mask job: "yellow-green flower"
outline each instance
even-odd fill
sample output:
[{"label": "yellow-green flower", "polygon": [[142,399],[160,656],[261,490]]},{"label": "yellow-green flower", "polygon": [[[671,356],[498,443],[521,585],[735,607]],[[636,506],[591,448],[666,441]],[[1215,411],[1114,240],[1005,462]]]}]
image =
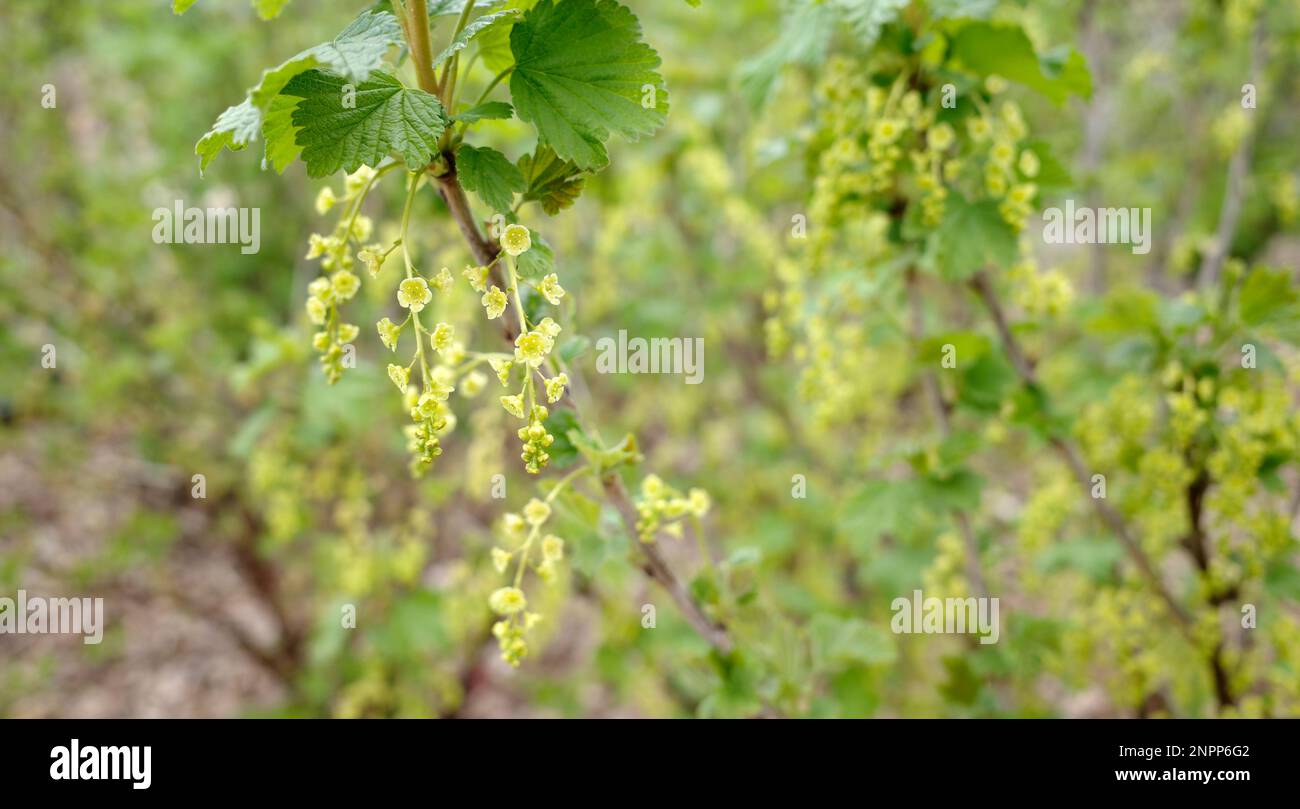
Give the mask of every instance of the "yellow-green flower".
[{"label": "yellow-green flower", "polygon": [[545,297],[547,301],[553,305],[558,305],[561,299],[565,294],[565,290],[559,285],[557,273],[550,273],[543,278],[538,288],[539,292]]},{"label": "yellow-green flower", "polygon": [[562,330],[559,324],[555,322],[552,318],[548,316],[542,319],[538,324],[536,330],[547,336],[549,338],[554,339]]},{"label": "yellow-green flower", "polygon": [[410,372],[408,368],[389,363],[387,367],[389,377],[400,391],[405,392],[408,385]]},{"label": "yellow-green flower", "polygon": [[553,340],[542,332],[535,330],[518,336],[516,340],[515,361],[523,362],[532,367],[537,367],[544,361],[553,344]]},{"label": "yellow-green flower", "polygon": [[454,327],[444,322],[439,322],[432,331],[430,338],[432,346],[439,354],[444,354],[447,350],[452,345],[454,337]]},{"label": "yellow-green flower", "polygon": [[1020,156],[1018,163],[1019,170],[1025,176],[1031,178],[1036,177],[1040,170],[1040,162],[1038,157],[1033,151],[1025,150]]},{"label": "yellow-green flower", "polygon": [[556,403],[563,395],[569,381],[566,373],[561,373],[546,380],[546,392],[548,403]]},{"label": "yellow-green flower", "polygon": [[306,301],[306,310],[310,321],[316,325],[324,325],[327,312],[325,304],[317,297],[312,296]]},{"label": "yellow-green flower", "polygon": [[511,512],[507,512],[502,519],[502,529],[507,538],[517,541],[522,539],[527,528],[525,520],[518,514]]},{"label": "yellow-green flower", "polygon": [[901,134],[904,128],[903,122],[892,118],[882,119],[876,123],[872,130],[872,140],[881,144],[888,144],[894,142]]},{"label": "yellow-green flower", "polygon": [[344,344],[353,342],[359,333],[359,329],[355,324],[343,323],[338,326],[338,341]]},{"label": "yellow-green flower", "polygon": [[509,413],[517,418],[524,418],[524,404],[522,395],[514,395],[512,396],[504,396],[500,397],[500,401],[504,409]]},{"label": "yellow-green flower", "polygon": [[383,256],[372,246],[361,249],[357,255],[365,266],[369,275],[373,278],[377,276],[381,268],[383,260]]},{"label": "yellow-green flower", "polygon": [[329,279],[318,277],[308,284],[308,293],[322,302],[327,304],[333,301],[334,297],[333,287]]},{"label": "yellow-green flower", "polygon": [[384,316],[377,324],[377,330],[383,344],[392,351],[396,349],[401,327],[394,323],[388,318]]},{"label": "yellow-green flower", "polygon": [[707,491],[699,488],[692,488],[689,493],[689,506],[690,510],[695,516],[702,517],[708,512],[711,506],[711,499]]},{"label": "yellow-green flower", "polygon": [[537,526],[545,522],[551,513],[551,509],[548,503],[533,497],[523,509],[524,516],[526,520],[530,525]]},{"label": "yellow-green flower", "polygon": [[408,308],[414,313],[420,312],[432,298],[432,294],[425,279],[421,277],[406,278],[400,283],[397,295],[398,301],[401,306]]},{"label": "yellow-green flower", "polygon": [[492,548],[491,555],[493,564],[498,573],[504,573],[508,566],[512,557],[512,553],[500,548]]},{"label": "yellow-green flower", "polygon": [[503,386],[508,385],[510,373],[513,367],[513,361],[503,357],[494,356],[489,358],[488,363],[496,374],[500,382]]},{"label": "yellow-green flower", "polygon": [[944,151],[950,147],[955,139],[955,133],[950,125],[946,123],[939,123],[929,131],[927,138],[929,146],[937,151]]},{"label": "yellow-green flower", "polygon": [[314,349],[319,352],[323,352],[327,350],[331,344],[330,336],[327,331],[321,331],[314,334],[312,344]]},{"label": "yellow-green flower", "polygon": [[503,616],[513,615],[523,611],[527,605],[526,599],[522,591],[514,587],[503,587],[493,592],[489,598],[489,606],[496,613]]},{"label": "yellow-green flower", "polygon": [[511,224],[506,227],[500,238],[500,243],[503,249],[512,257],[516,257],[529,250],[531,246],[531,237],[528,228],[517,224]]},{"label": "yellow-green flower", "polygon": [[554,562],[562,560],[564,555],[564,543],[562,539],[554,535],[546,535],[542,541],[542,553],[545,560],[549,562]]},{"label": "yellow-green flower", "polygon": [[481,297],[481,302],[485,309],[488,319],[494,319],[502,315],[508,303],[508,299],[505,293],[499,287],[493,286]]},{"label": "yellow-green flower", "polygon": [[484,388],[487,383],[487,377],[478,371],[473,371],[468,374],[462,379],[460,387],[461,394],[468,398],[472,398],[478,395]]},{"label": "yellow-green flower", "polygon": [[356,293],[360,285],[360,280],[355,274],[347,270],[340,270],[331,276],[331,285],[337,298],[344,301],[351,299]]},{"label": "yellow-green flower", "polygon": [[319,215],[323,215],[329,211],[334,205],[337,200],[332,189],[328,186],[321,189],[316,198],[315,203],[315,209]]},{"label": "yellow-green flower", "polygon": [[453,277],[450,271],[447,267],[442,267],[432,280],[432,285],[434,289],[441,293],[447,291],[452,285],[454,281]]},{"label": "yellow-green flower", "polygon": [[485,266],[478,266],[474,267],[466,267],[463,271],[463,275],[469,282],[474,290],[481,293],[486,291],[487,280],[490,274],[489,268]]}]

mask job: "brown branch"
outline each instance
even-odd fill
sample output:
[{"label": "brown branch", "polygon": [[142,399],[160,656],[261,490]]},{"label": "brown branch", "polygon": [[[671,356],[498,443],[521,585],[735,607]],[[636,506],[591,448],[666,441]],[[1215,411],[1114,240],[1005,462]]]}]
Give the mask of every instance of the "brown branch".
[{"label": "brown branch", "polygon": [[[1172,594],[1148,557],[1132,534],[1124,518],[1102,498],[1090,498],[1098,514],[1110,530],[1118,537],[1129,556],[1185,632],[1190,633],[1192,624],[1191,618]],[[997,329],[1004,349],[1024,384],[1035,388],[1039,387],[1033,367],[1011,330],[1001,303],[986,273],[981,271],[972,278],[971,285],[989,312]],[[1091,484],[1091,478],[1077,449],[1065,437],[1054,435],[1048,440],[1068,466],[1081,487],[1086,490]]]},{"label": "brown branch", "polygon": [[639,545],[645,560],[642,570],[668,592],[686,619],[698,634],[723,654],[729,654],[733,647],[725,627],[709,618],[696,603],[673,572],[659,551],[657,536],[652,542],[640,542],[635,508],[621,480],[616,473],[609,472],[601,480],[607,498],[619,513],[633,543]]},{"label": "brown branch", "polygon": [[[471,210],[466,194],[456,175],[453,155],[445,153],[441,156],[447,168],[435,177],[441,195],[476,261],[483,265],[492,265],[492,281],[504,289],[509,288],[497,264],[492,264],[500,250],[499,246],[487,239],[480,230]],[[729,653],[733,647],[730,637],[724,628],[707,617],[660,554],[654,543],[643,543],[642,548],[646,561],[643,569],[647,575],[664,587],[697,633],[722,653]],[[608,476],[601,482],[607,498],[620,514],[633,542],[637,543],[636,512],[620,480],[615,476]],[[517,329],[508,322],[503,322],[503,337],[512,345],[517,335]],[[571,367],[568,372],[576,384],[580,381],[580,373]]]}]

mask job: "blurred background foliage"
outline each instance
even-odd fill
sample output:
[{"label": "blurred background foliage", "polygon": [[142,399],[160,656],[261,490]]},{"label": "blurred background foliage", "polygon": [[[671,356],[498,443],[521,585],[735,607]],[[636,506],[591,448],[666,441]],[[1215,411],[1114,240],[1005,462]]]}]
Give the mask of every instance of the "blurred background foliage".
[{"label": "blurred background foliage", "polygon": [[[1004,416],[1011,385],[990,382],[992,400],[959,410],[960,430],[980,437],[977,534],[992,593],[1002,597],[1002,641],[981,647],[958,637],[890,634],[889,601],[923,586],[951,559],[952,505],[969,505],[971,492],[899,477],[898,462],[932,435],[912,349],[887,338],[849,347],[847,384],[828,416],[826,394],[802,386],[799,358],[769,355],[765,329],[795,215],[806,213],[822,146],[815,88],[832,53],[863,56],[850,31],[805,26],[806,3],[770,0],[630,1],[662,60],[673,106],[667,127],[640,143],[614,143],[611,167],[591,179],[575,208],[539,222],[576,304],[572,329],[585,335],[703,336],[705,384],[687,387],[678,376],[587,375],[589,407],[609,437],[635,432],[650,470],[713,495],[704,544],[664,548],[699,600],[728,623],[739,649],[726,658],[710,650],[628,558],[629,540],[608,507],[583,502],[558,515],[570,549],[535,655],[516,671],[499,663],[485,598],[499,583],[487,559],[495,520],[530,496],[507,417],[495,406],[465,407],[431,474],[411,480],[381,346],[364,327],[356,370],[331,389],[315,364],[301,302],[315,269],[303,259],[308,234],[323,229],[312,203],[320,186],[295,163],[282,176],[260,169],[255,149],[221,158],[200,178],[193,143],[266,67],[334,34],[358,11],[356,2],[296,0],[270,24],[244,2],[205,0],[175,18],[161,2],[71,0],[4,4],[0,41],[7,67],[0,138],[0,590],[103,595],[110,629],[100,648],[61,638],[0,637],[0,715],[619,716],[886,716],[1295,715],[1300,712],[1300,579],[1295,552],[1296,446],[1279,442],[1255,471],[1269,486],[1253,503],[1279,532],[1257,587],[1206,610],[1232,627],[1245,600],[1260,606],[1259,642],[1230,634],[1234,701],[1222,704],[1195,650],[1175,638],[1056,458]],[[1073,179],[1056,195],[1154,209],[1155,250],[1139,257],[1122,248],[1057,247],[1049,257],[1078,291],[1063,315],[1030,323],[1027,335],[1060,410],[1077,419],[1126,383],[1159,398],[1159,373],[1122,334],[1142,305],[1159,305],[1171,330],[1220,211],[1251,36],[1224,22],[1259,5],[1203,0],[1101,2],[978,3],[1023,26],[1041,53],[1065,43],[1087,55],[1096,92],[1058,107],[1015,88],[1036,137],[1049,144]],[[1279,3],[1261,126],[1231,256],[1289,270],[1281,296],[1293,295],[1297,241],[1296,3]],[[189,205],[261,208],[261,252],[243,256],[235,245],[155,245],[150,213],[179,199]],[[429,193],[416,200],[421,252],[456,270],[471,260],[439,201]],[[1300,361],[1282,340],[1261,360],[1293,406]],[[439,316],[488,341],[469,291],[461,288]],[[489,125],[490,143],[514,155],[531,146],[532,131],[510,120]],[[383,233],[401,210],[400,183],[385,184],[366,204]],[[930,320],[960,322],[960,294],[932,288]],[[371,323],[387,310],[387,291],[367,283],[360,296]],[[1157,556],[1170,580],[1192,582],[1185,559]],[[864,298],[863,324],[880,305],[905,318],[905,302]],[[492,475],[508,475],[508,500],[490,498]],[[341,605],[357,605],[357,628],[340,627]],[[43,345],[57,347],[57,370],[40,368]],[[642,604],[657,605],[657,628],[642,628]],[[58,88],[55,109],[40,106],[43,84]],[[206,476],[206,498],[192,498],[193,474]]]}]

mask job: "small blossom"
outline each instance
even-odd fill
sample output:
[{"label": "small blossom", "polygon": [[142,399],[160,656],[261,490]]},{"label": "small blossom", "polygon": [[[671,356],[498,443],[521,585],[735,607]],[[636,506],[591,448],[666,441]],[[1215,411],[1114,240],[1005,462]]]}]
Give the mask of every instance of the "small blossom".
[{"label": "small blossom", "polygon": [[319,215],[323,215],[332,209],[337,200],[332,189],[328,186],[321,189],[316,198],[315,203],[315,209]]},{"label": "small blossom", "polygon": [[510,373],[513,367],[513,361],[502,357],[498,357],[494,356],[489,358],[488,363],[496,374],[500,382],[503,386],[508,385]]},{"label": "small blossom", "polygon": [[387,367],[389,377],[400,391],[405,392],[409,383],[410,369],[393,364],[389,364]]},{"label": "small blossom", "polygon": [[527,604],[526,599],[522,591],[514,587],[504,587],[493,592],[489,598],[489,605],[494,612],[503,616],[516,614],[523,611]]},{"label": "small blossom", "polygon": [[531,246],[531,238],[529,230],[524,225],[512,224],[506,227],[500,238],[500,243],[503,249],[512,257],[516,257],[529,250]]},{"label": "small blossom", "polygon": [[517,418],[524,418],[524,404],[522,395],[517,395],[505,396],[500,397],[500,401],[504,409],[509,413]]},{"label": "small blossom", "polygon": [[481,302],[486,311],[488,319],[494,319],[500,316],[504,311],[508,302],[506,294],[499,287],[493,286],[482,297]]},{"label": "small blossom", "polygon": [[408,308],[413,312],[418,314],[431,299],[432,294],[425,279],[421,277],[404,279],[399,286],[397,296],[399,304],[404,307]]},{"label": "small blossom", "polygon": [[487,286],[487,282],[490,272],[489,268],[485,266],[478,266],[476,267],[466,267],[463,271],[463,275],[467,279],[474,290],[481,293],[486,291]]},{"label": "small blossom", "polygon": [[553,562],[559,561],[563,559],[564,551],[564,543],[562,539],[554,535],[548,535],[543,538],[541,547],[543,556],[546,561]]},{"label": "small blossom", "polygon": [[306,310],[310,321],[316,325],[324,325],[327,312],[325,304],[318,297],[310,297],[306,303]]},{"label": "small blossom", "polygon": [[937,151],[944,151],[950,147],[955,139],[955,134],[951,126],[946,123],[940,123],[928,132],[928,142],[931,147]]},{"label": "small blossom", "polygon": [[447,267],[442,267],[434,277],[431,283],[432,287],[440,293],[445,292],[451,287],[454,282],[453,276]]},{"label": "small blossom", "polygon": [[523,511],[525,518],[530,525],[537,526],[545,522],[550,515],[551,511],[549,504],[536,498],[532,498],[524,508]]},{"label": "small blossom", "polygon": [[321,331],[314,334],[312,344],[314,349],[319,352],[323,352],[327,350],[331,343],[328,332]]},{"label": "small blossom", "polygon": [[664,492],[664,485],[662,480],[657,475],[651,474],[644,478],[642,482],[641,489],[643,497],[652,500],[660,498]]},{"label": "small blossom", "polygon": [[561,326],[548,316],[544,318],[537,326],[537,330],[554,340],[562,330]]},{"label": "small blossom", "polygon": [[903,130],[903,124],[899,120],[886,118],[877,122],[873,128],[872,133],[872,139],[883,144],[891,143],[896,140]]},{"label": "small blossom", "polygon": [[305,257],[308,260],[319,257],[330,250],[331,240],[319,234],[312,234],[309,238],[309,250]]},{"label": "small blossom", "polygon": [[562,397],[569,381],[566,373],[561,373],[546,380],[546,392],[548,403],[555,403]]},{"label": "small blossom", "polygon": [[351,235],[359,242],[363,242],[369,239],[373,231],[373,223],[371,219],[364,215],[358,215],[352,224]]},{"label": "small blossom", "polygon": [[359,328],[354,324],[343,323],[338,326],[338,341],[345,344],[353,342],[359,333]]},{"label": "small blossom", "polygon": [[373,168],[363,165],[354,172],[346,177],[345,182],[345,186],[348,196],[352,196],[363,188],[375,178],[377,172]]},{"label": "small blossom", "polygon": [[532,331],[518,336],[516,340],[515,361],[523,362],[532,367],[537,367],[544,361],[553,344],[553,339],[538,331]]},{"label": "small blossom", "polygon": [[711,498],[707,491],[699,488],[692,488],[689,493],[689,509],[696,517],[703,517],[709,510],[711,506]]},{"label": "small blossom", "polygon": [[515,540],[521,540],[527,528],[525,520],[518,514],[511,512],[507,512],[502,519],[502,525],[503,531],[508,538]]},{"label": "small blossom", "polygon": [[463,396],[470,398],[477,396],[483,389],[487,383],[487,377],[479,372],[475,371],[466,375],[461,382],[460,390]]},{"label": "small blossom", "polygon": [[334,297],[334,291],[330,280],[322,277],[318,277],[309,284],[307,289],[309,294],[318,299],[323,303],[329,303],[333,301]]},{"label": "small blossom", "polygon": [[504,573],[507,568],[512,557],[511,553],[500,548],[492,548],[491,555],[493,564],[498,573]]},{"label": "small blossom", "polygon": [[454,333],[454,327],[444,322],[439,322],[432,331],[430,338],[432,346],[439,354],[444,354],[451,345],[453,341]]},{"label": "small blossom", "polygon": [[360,250],[357,255],[366,268],[368,273],[372,278],[377,276],[383,264],[384,256],[375,246],[370,246]]},{"label": "small blossom", "polygon": [[1036,177],[1040,170],[1040,162],[1038,157],[1033,151],[1025,150],[1021,155],[1018,162],[1018,166],[1021,173],[1025,176],[1031,178]]},{"label": "small blossom", "polygon": [[543,278],[541,283],[538,287],[539,292],[553,305],[558,305],[561,299],[565,294],[565,290],[559,285],[557,273],[550,273]]},{"label": "small blossom", "polygon": [[389,318],[385,317],[377,323],[377,330],[383,344],[392,351],[396,349],[401,329],[398,325],[393,323]]},{"label": "small blossom", "polygon": [[334,293],[339,300],[345,301],[351,299],[356,293],[360,285],[360,281],[358,277],[350,271],[344,270],[340,270],[331,277],[331,283]]}]

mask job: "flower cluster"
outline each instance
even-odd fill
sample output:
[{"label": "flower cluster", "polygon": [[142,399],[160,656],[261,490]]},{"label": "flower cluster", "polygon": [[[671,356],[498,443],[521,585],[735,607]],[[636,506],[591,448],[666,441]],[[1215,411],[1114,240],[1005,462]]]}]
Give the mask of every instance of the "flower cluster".
[{"label": "flower cluster", "polygon": [[322,329],[313,335],[312,346],[320,355],[320,362],[327,379],[332,384],[340,379],[345,367],[353,367],[354,356],[352,344],[360,331],[356,325],[343,322],[339,315],[339,306],[354,297],[360,288],[360,279],[352,270],[354,266],[353,248],[369,238],[373,229],[373,221],[360,213],[362,202],[379,175],[374,170],[363,166],[345,179],[344,193],[339,197],[330,187],[323,188],[316,200],[316,210],[323,215],[341,203],[341,215],[333,231],[329,235],[315,234],[310,235],[307,260],[319,259],[325,274],[313,280],[308,287],[308,296],[305,306],[309,321]]},{"label": "flower cluster", "polygon": [[557,487],[546,500],[532,498],[520,513],[507,513],[502,520],[501,533],[508,547],[494,547],[491,553],[493,564],[498,573],[506,573],[512,564],[516,566],[512,584],[495,590],[489,597],[488,606],[499,618],[492,630],[499,643],[503,659],[514,667],[528,654],[527,634],[542,619],[541,614],[527,610],[528,601],[521,587],[525,572],[530,569],[545,583],[554,583],[559,564],[564,558],[565,542],[554,534],[542,534],[542,529],[552,514],[551,500],[561,489]]},{"label": "flower cluster", "polygon": [[680,536],[683,528],[682,522],[686,517],[703,518],[711,508],[711,498],[705,490],[693,487],[686,496],[666,484],[656,475],[652,474],[643,478],[640,489],[640,496],[635,503],[637,512],[637,531],[642,542],[654,542],[656,533],[662,530],[669,535]]}]

